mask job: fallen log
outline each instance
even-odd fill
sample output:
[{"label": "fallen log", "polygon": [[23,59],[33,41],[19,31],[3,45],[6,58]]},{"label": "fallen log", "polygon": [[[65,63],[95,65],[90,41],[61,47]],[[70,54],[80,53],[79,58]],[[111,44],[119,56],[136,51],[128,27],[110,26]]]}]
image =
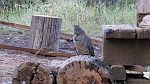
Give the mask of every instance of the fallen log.
[{"label": "fallen log", "polygon": [[[25,25],[17,23],[9,22],[0,20],[0,25],[11,27],[22,29],[30,29],[30,26],[29,25]],[[60,35],[61,39],[69,40],[72,39],[73,35],[64,33],[61,33],[61,37]],[[93,44],[98,45],[102,45],[102,40],[100,39],[95,38],[91,38],[93,43]]]},{"label": "fallen log", "polygon": [[13,47],[15,46],[4,45],[0,44],[0,49],[6,49],[13,50],[22,51],[34,54],[41,55],[47,57],[72,57],[73,55],[72,54],[68,54],[60,52],[51,52],[43,50],[39,50],[27,48]]},{"label": "fallen log", "polygon": [[[23,63],[17,67],[16,68],[12,75],[13,80],[12,83],[13,84],[22,84],[24,81],[24,84],[112,84],[111,81],[110,73],[110,68],[104,63],[99,59],[86,55],[82,55],[78,56],[75,56],[68,59],[56,65],[52,63],[50,64],[52,65],[43,65],[39,63],[30,62],[24,63]],[[58,67],[59,70],[55,70],[56,67]],[[55,68],[53,68],[54,66]]]}]

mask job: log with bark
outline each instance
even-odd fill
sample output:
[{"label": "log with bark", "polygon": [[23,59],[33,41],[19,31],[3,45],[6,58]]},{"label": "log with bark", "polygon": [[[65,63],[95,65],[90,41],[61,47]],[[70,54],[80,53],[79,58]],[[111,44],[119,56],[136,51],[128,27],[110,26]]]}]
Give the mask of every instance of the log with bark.
[{"label": "log with bark", "polygon": [[20,84],[23,82],[27,83],[26,84],[30,83],[31,84],[111,84],[111,78],[110,74],[111,72],[109,66],[108,66],[99,59],[97,59],[97,58],[85,55],[81,55],[79,56],[75,56],[68,59],[64,61],[58,61],[58,63],[50,63],[50,65],[41,65],[43,64],[29,62],[21,64],[14,72],[12,76],[13,80],[13,84]]},{"label": "log with bark", "polygon": [[109,66],[108,66],[103,62],[101,60],[94,57],[89,56],[85,55],[79,55],[81,56],[76,56],[66,60],[61,67],[61,68],[57,77],[57,83],[60,84],[110,84],[111,80],[110,82],[111,77],[110,74],[111,72]]}]

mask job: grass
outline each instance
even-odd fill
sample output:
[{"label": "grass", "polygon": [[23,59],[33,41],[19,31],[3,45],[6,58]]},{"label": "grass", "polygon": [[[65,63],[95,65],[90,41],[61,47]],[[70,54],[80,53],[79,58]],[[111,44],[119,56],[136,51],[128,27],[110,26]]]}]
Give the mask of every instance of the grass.
[{"label": "grass", "polygon": [[132,4],[125,3],[120,6],[120,4],[110,5],[112,6],[107,7],[103,5],[96,5],[88,8],[84,2],[80,2],[80,0],[50,0],[45,3],[37,3],[34,5],[30,4],[30,8],[27,4],[18,5],[16,4],[12,9],[8,10],[6,10],[0,9],[0,20],[5,20],[19,23],[23,24],[27,24],[29,25],[31,21],[32,15],[41,15],[56,16],[61,17],[63,21],[62,26],[62,32],[73,33],[73,26],[71,25],[77,24],[81,25],[88,35],[93,36],[101,36],[101,33],[102,25],[113,24],[135,24],[136,22],[136,13],[135,4],[132,3]]}]

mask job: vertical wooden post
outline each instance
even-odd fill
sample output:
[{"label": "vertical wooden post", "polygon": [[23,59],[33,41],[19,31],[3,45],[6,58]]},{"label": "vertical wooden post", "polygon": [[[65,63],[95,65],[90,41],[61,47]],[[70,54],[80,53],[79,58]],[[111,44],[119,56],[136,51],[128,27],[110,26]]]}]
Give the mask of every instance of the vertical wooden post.
[{"label": "vertical wooden post", "polygon": [[43,50],[54,51],[56,52],[59,51],[60,37],[61,29],[62,19],[58,17],[42,16],[38,15],[40,16],[32,16],[32,19],[30,33],[30,38],[29,47],[35,49]]},{"label": "vertical wooden post", "polygon": [[137,0],[137,26],[139,26],[139,23],[142,21],[143,17],[144,17],[149,14],[150,14],[150,0]]}]

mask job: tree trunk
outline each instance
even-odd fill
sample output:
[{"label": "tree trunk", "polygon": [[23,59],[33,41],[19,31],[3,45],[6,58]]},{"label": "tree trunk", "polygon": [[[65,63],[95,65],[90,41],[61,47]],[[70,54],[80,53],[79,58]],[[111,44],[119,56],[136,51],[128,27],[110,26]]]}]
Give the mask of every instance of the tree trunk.
[{"label": "tree trunk", "polygon": [[35,49],[42,50],[55,51],[59,51],[59,47],[60,41],[59,43],[60,38],[61,28],[62,19],[58,17],[41,16],[40,16],[33,16],[32,19],[30,33],[30,42],[29,47]]},{"label": "tree trunk", "polygon": [[73,57],[65,61],[61,68],[59,73],[57,77],[57,83],[60,84],[110,84],[110,77],[109,73],[110,75],[109,67],[103,63],[100,59],[97,59],[93,57],[81,55],[82,56],[79,56]]}]

